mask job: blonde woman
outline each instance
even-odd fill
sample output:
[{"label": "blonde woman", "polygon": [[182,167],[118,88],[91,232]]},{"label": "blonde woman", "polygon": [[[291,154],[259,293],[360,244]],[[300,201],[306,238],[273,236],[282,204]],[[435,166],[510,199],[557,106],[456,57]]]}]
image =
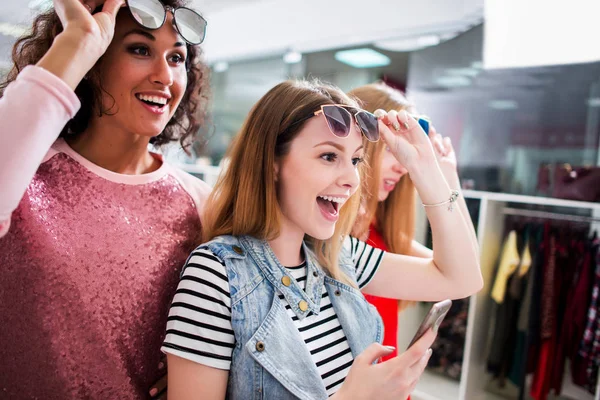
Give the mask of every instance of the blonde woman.
[{"label": "blonde woman", "polygon": [[[413,240],[415,229],[415,187],[408,170],[394,155],[389,146],[384,141],[369,143],[365,147],[366,156],[371,167],[364,183],[364,192],[363,210],[352,231],[353,236],[367,241],[369,245],[390,252],[424,258],[433,258],[433,251]],[[373,112],[378,109],[405,111],[416,114],[414,107],[406,98],[403,93],[382,83],[376,83],[358,87],[349,94],[359,100],[365,110]],[[406,307],[411,301],[366,295],[367,300],[376,307],[383,320],[385,331],[383,344],[396,347],[398,334],[398,312]],[[460,187],[455,154],[450,139],[441,137],[431,126],[429,136],[432,142],[440,169],[450,188],[457,191]],[[473,246],[477,247],[474,229],[463,197],[459,196],[457,202],[466,225],[468,225]],[[384,360],[397,356],[397,351],[383,358]]]}]

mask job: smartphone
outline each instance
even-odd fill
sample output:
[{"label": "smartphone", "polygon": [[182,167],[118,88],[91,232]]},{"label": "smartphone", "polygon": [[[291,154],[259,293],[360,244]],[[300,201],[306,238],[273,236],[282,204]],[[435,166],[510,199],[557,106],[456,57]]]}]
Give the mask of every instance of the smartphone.
[{"label": "smartphone", "polygon": [[452,301],[448,299],[434,304],[431,308],[419,327],[413,338],[407,348],[409,348],[417,341],[432,327],[436,332],[444,318],[450,309]]}]

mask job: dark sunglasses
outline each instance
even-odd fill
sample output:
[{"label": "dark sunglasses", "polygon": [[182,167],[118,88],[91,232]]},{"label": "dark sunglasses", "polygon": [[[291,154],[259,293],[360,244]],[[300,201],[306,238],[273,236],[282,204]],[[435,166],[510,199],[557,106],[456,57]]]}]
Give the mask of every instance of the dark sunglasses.
[{"label": "dark sunglasses", "polygon": [[137,23],[143,27],[150,30],[158,29],[163,26],[167,18],[167,11],[173,12],[173,22],[178,32],[185,41],[192,45],[199,45],[205,40],[207,22],[200,14],[186,7],[181,7],[173,8],[169,6],[165,6],[158,0],[126,0],[127,6],[132,16]]},{"label": "dark sunglasses", "polygon": [[353,116],[347,108],[351,110],[357,110],[354,114],[354,119],[357,125],[366,139],[372,142],[377,142],[379,139],[379,129],[377,117],[373,114],[367,111],[348,106],[336,104],[320,105],[320,110],[316,111],[312,114],[292,124],[293,125],[300,123],[320,114],[324,116],[331,132],[337,137],[344,138],[348,136],[350,132]]}]

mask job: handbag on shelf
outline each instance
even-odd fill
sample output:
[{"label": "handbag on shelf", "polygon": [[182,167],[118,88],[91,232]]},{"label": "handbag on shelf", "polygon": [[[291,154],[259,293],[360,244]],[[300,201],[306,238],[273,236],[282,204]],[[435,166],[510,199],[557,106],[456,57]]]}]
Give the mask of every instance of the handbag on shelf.
[{"label": "handbag on shelf", "polygon": [[600,167],[593,166],[573,167],[569,164],[559,164],[555,166],[552,192],[552,196],[556,198],[580,201],[593,202],[600,202]]}]

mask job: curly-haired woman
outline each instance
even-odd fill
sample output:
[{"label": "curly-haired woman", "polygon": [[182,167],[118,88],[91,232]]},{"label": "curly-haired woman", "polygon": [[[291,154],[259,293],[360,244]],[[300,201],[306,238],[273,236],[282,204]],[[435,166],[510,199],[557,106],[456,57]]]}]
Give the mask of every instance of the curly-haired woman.
[{"label": "curly-haired woman", "polygon": [[[123,8],[125,0],[54,0],[54,9],[35,18],[32,31],[16,43],[13,53],[14,67],[0,88],[0,140],[0,263],[3,283],[0,287],[0,361],[0,397],[14,399],[137,399],[147,397],[148,389],[164,372],[160,370],[160,350],[169,303],[175,292],[180,270],[200,230],[200,212],[210,188],[205,183],[167,164],[160,156],[148,150],[149,143],[159,146],[176,140],[189,145],[202,121],[202,103],[207,83],[204,66],[197,61],[206,24],[200,15],[182,8],[182,0],[129,1],[129,7]],[[153,19],[139,14],[145,10],[160,17]],[[131,4],[140,3],[140,13],[136,13]]]}]

